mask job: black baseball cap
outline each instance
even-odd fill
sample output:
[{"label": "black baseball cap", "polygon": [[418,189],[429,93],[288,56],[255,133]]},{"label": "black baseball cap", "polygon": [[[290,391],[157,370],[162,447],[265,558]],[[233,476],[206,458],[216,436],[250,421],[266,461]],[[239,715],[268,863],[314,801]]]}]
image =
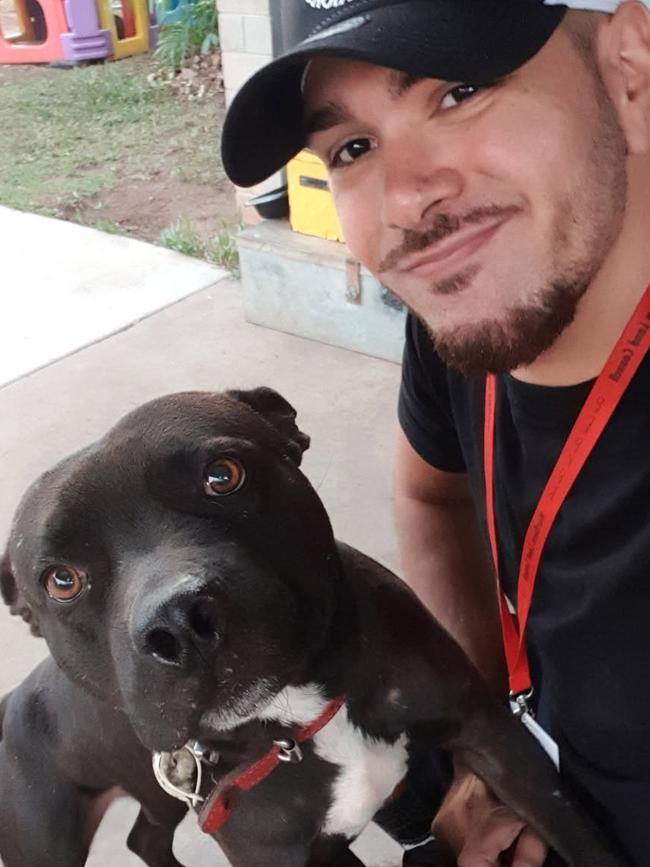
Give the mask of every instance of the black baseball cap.
[{"label": "black baseball cap", "polygon": [[225,171],[234,183],[245,188],[261,182],[280,169],[304,147],[302,81],[309,59],[319,55],[332,55],[396,69],[411,75],[480,85],[490,83],[518,68],[539,51],[557,27],[566,11],[565,5],[549,5],[543,0],[283,0],[285,19],[291,24],[290,49],[260,70],[246,82],[235,97],[226,116],[222,140],[222,157]]}]

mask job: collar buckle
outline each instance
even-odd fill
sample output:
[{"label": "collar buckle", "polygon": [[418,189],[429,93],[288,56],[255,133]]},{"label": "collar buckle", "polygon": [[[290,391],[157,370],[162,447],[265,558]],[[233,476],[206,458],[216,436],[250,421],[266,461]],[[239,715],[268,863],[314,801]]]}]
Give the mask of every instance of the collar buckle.
[{"label": "collar buckle", "polygon": [[297,742],[291,738],[282,738],[284,739],[275,740],[273,744],[279,748],[278,758],[280,761],[292,764],[297,764],[301,762],[303,758],[302,752]]}]

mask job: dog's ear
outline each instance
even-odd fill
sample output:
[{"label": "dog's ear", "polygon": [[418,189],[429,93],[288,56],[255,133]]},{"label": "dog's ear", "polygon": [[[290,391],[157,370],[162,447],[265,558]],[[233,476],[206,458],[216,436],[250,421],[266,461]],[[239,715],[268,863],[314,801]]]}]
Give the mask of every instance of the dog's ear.
[{"label": "dog's ear", "polygon": [[11,614],[21,616],[25,622],[29,624],[31,633],[39,638],[41,635],[38,625],[34,617],[32,608],[25,599],[18,587],[10,563],[8,552],[5,553],[0,561],[0,594],[5,604],[9,607]]},{"label": "dog's ear", "polygon": [[300,431],[295,422],[296,411],[280,394],[268,387],[260,387],[252,390],[234,390],[227,392],[230,396],[246,404],[261,415],[280,432],[286,441],[287,451],[292,460],[299,466],[301,462],[303,452],[309,447],[310,439],[308,435]]},{"label": "dog's ear", "polygon": [[8,552],[5,552],[0,562],[0,594],[5,604],[10,607],[15,603],[18,594],[14,576],[10,565]]}]

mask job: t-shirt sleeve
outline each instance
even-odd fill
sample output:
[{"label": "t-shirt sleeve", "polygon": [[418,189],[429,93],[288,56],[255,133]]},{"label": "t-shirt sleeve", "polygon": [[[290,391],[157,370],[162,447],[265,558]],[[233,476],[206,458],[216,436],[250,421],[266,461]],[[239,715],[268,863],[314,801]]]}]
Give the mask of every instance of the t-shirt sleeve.
[{"label": "t-shirt sleeve", "polygon": [[402,376],[398,405],[398,418],[405,435],[413,448],[427,463],[440,470],[451,472],[464,472],[466,467],[452,415],[447,370],[435,352],[431,339],[416,317],[410,314],[406,323],[406,340],[403,357]]}]

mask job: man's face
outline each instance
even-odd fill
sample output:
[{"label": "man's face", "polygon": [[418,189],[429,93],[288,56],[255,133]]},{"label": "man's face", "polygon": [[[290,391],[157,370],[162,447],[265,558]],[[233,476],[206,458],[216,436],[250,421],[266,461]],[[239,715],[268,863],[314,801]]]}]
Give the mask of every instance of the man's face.
[{"label": "man's face", "polygon": [[412,309],[427,326],[444,360],[469,374],[483,370],[510,370],[532,363],[573,319],[577,303],[600,267],[620,230],[626,197],[625,142],[612,105],[599,78],[578,54],[561,27],[537,56],[525,66],[494,86],[482,88],[430,79],[415,80],[389,69],[337,58],[319,58],[310,65],[305,86],[305,118],[310,146],[329,167],[331,186],[347,242],[353,254]]}]

